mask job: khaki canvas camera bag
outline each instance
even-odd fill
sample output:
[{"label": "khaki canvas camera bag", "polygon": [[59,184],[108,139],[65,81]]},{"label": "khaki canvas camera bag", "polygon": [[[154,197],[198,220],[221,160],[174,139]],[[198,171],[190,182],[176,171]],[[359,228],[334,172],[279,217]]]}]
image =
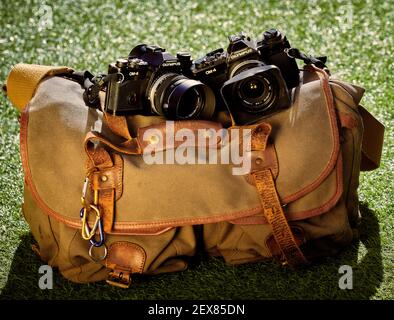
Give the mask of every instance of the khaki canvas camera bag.
[{"label": "khaki canvas camera bag", "polygon": [[[81,283],[105,280],[114,285],[129,287],[133,273],[148,274],[181,271],[187,267],[188,259],[196,254],[197,244],[201,239],[207,254],[223,257],[227,263],[238,264],[274,258],[293,267],[310,263],[317,257],[334,254],[347,245],[356,237],[359,217],[357,190],[360,170],[373,170],[379,166],[384,127],[359,104],[364,90],[357,86],[330,78],[327,72],[312,65],[305,66],[300,84],[293,92],[292,107],[261,119],[256,125],[233,127],[225,116],[211,121],[175,121],[174,126],[175,133],[185,128],[197,133],[198,129],[210,129],[214,137],[208,147],[200,147],[197,140],[188,146],[195,149],[227,149],[232,141],[223,144],[215,134],[222,128],[230,134],[235,129],[251,131],[251,146],[242,154],[252,160],[250,172],[243,175],[233,175],[233,164],[147,164],[142,156],[152,144],[158,144],[167,131],[164,118],[152,116],[115,117],[86,107],[82,98],[83,90],[78,83],[66,77],[73,72],[71,68],[18,64],[10,71],[6,87],[8,97],[21,112],[20,147],[25,180],[23,213],[38,244],[36,248],[42,260],[57,268],[63,276],[72,281]],[[173,151],[179,141],[156,152],[156,157]],[[156,135],[147,138],[148,129],[155,129]]]}]

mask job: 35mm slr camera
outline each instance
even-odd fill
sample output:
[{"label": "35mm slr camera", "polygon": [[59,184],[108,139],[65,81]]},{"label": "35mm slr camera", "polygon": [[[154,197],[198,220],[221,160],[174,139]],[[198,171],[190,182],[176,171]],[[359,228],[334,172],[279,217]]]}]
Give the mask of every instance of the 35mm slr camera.
[{"label": "35mm slr camera", "polygon": [[264,33],[262,41],[256,43],[242,33],[236,36],[229,36],[230,42],[225,52],[222,48],[213,51],[194,62],[188,75],[210,86],[216,93],[220,91],[221,95],[216,94],[216,101],[218,108],[226,105],[235,123],[240,124],[251,123],[270,113],[287,107],[291,104],[290,89],[298,85],[299,81],[299,70],[294,58],[289,56],[286,52],[290,45],[285,36],[275,29],[270,29]]},{"label": "35mm slr camera", "polygon": [[111,114],[122,115],[127,114],[162,115],[169,119],[211,118],[215,109],[215,95],[208,86],[196,80],[190,79],[182,75],[182,70],[189,68],[192,62],[189,54],[180,53],[175,57],[167,53],[162,47],[142,44],[137,46],[132,50],[127,58],[122,58],[109,65],[108,74],[117,75],[107,84],[105,106],[105,110]]},{"label": "35mm slr camera", "polygon": [[299,70],[295,59],[286,52],[291,47],[285,36],[275,29],[270,29],[264,33],[261,41],[254,41],[243,33],[229,37],[229,44],[226,51],[222,48],[213,51],[193,62],[189,53],[178,53],[176,57],[169,54],[161,47],[143,44],[137,46],[132,50],[127,58],[122,58],[111,64],[108,72],[111,77],[106,89],[105,111],[118,115],[127,114],[162,115],[169,119],[210,119],[216,110],[228,110],[235,124],[245,124],[252,123],[273,112],[289,107],[291,103],[290,92],[299,82]]}]

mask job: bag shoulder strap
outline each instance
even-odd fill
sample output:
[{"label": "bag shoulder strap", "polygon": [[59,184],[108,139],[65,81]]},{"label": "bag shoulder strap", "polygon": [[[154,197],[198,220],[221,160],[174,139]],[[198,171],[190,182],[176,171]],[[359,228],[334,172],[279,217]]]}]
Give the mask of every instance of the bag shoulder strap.
[{"label": "bag shoulder strap", "polygon": [[361,171],[370,171],[375,169],[379,167],[381,158],[384,136],[385,126],[381,123],[363,107],[359,105],[358,109],[363,121],[364,129],[364,133],[362,143],[362,148]]},{"label": "bag shoulder strap", "polygon": [[15,107],[22,112],[27,104],[33,96],[38,85],[45,77],[52,76],[59,74],[69,73],[73,72],[73,69],[63,66],[50,66],[20,63],[13,66],[9,74],[4,87],[2,88],[5,90],[8,97]]}]

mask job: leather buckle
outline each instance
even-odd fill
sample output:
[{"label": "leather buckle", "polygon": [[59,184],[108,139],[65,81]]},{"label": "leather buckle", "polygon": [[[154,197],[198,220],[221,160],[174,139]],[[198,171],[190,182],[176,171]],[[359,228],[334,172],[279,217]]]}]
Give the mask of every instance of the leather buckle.
[{"label": "leather buckle", "polygon": [[129,272],[121,271],[114,270],[109,273],[108,278],[106,281],[108,284],[125,289],[129,288],[131,284],[131,275]]}]

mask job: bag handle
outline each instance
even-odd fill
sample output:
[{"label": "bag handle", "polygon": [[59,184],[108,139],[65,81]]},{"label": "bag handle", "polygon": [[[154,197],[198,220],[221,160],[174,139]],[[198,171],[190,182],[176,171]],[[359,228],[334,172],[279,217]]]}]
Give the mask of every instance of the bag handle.
[{"label": "bag handle", "polygon": [[21,112],[32,98],[38,85],[45,77],[57,75],[57,74],[72,73],[73,69],[63,66],[50,66],[20,63],[13,66],[7,78],[6,83],[3,87],[3,89],[14,106]]}]

